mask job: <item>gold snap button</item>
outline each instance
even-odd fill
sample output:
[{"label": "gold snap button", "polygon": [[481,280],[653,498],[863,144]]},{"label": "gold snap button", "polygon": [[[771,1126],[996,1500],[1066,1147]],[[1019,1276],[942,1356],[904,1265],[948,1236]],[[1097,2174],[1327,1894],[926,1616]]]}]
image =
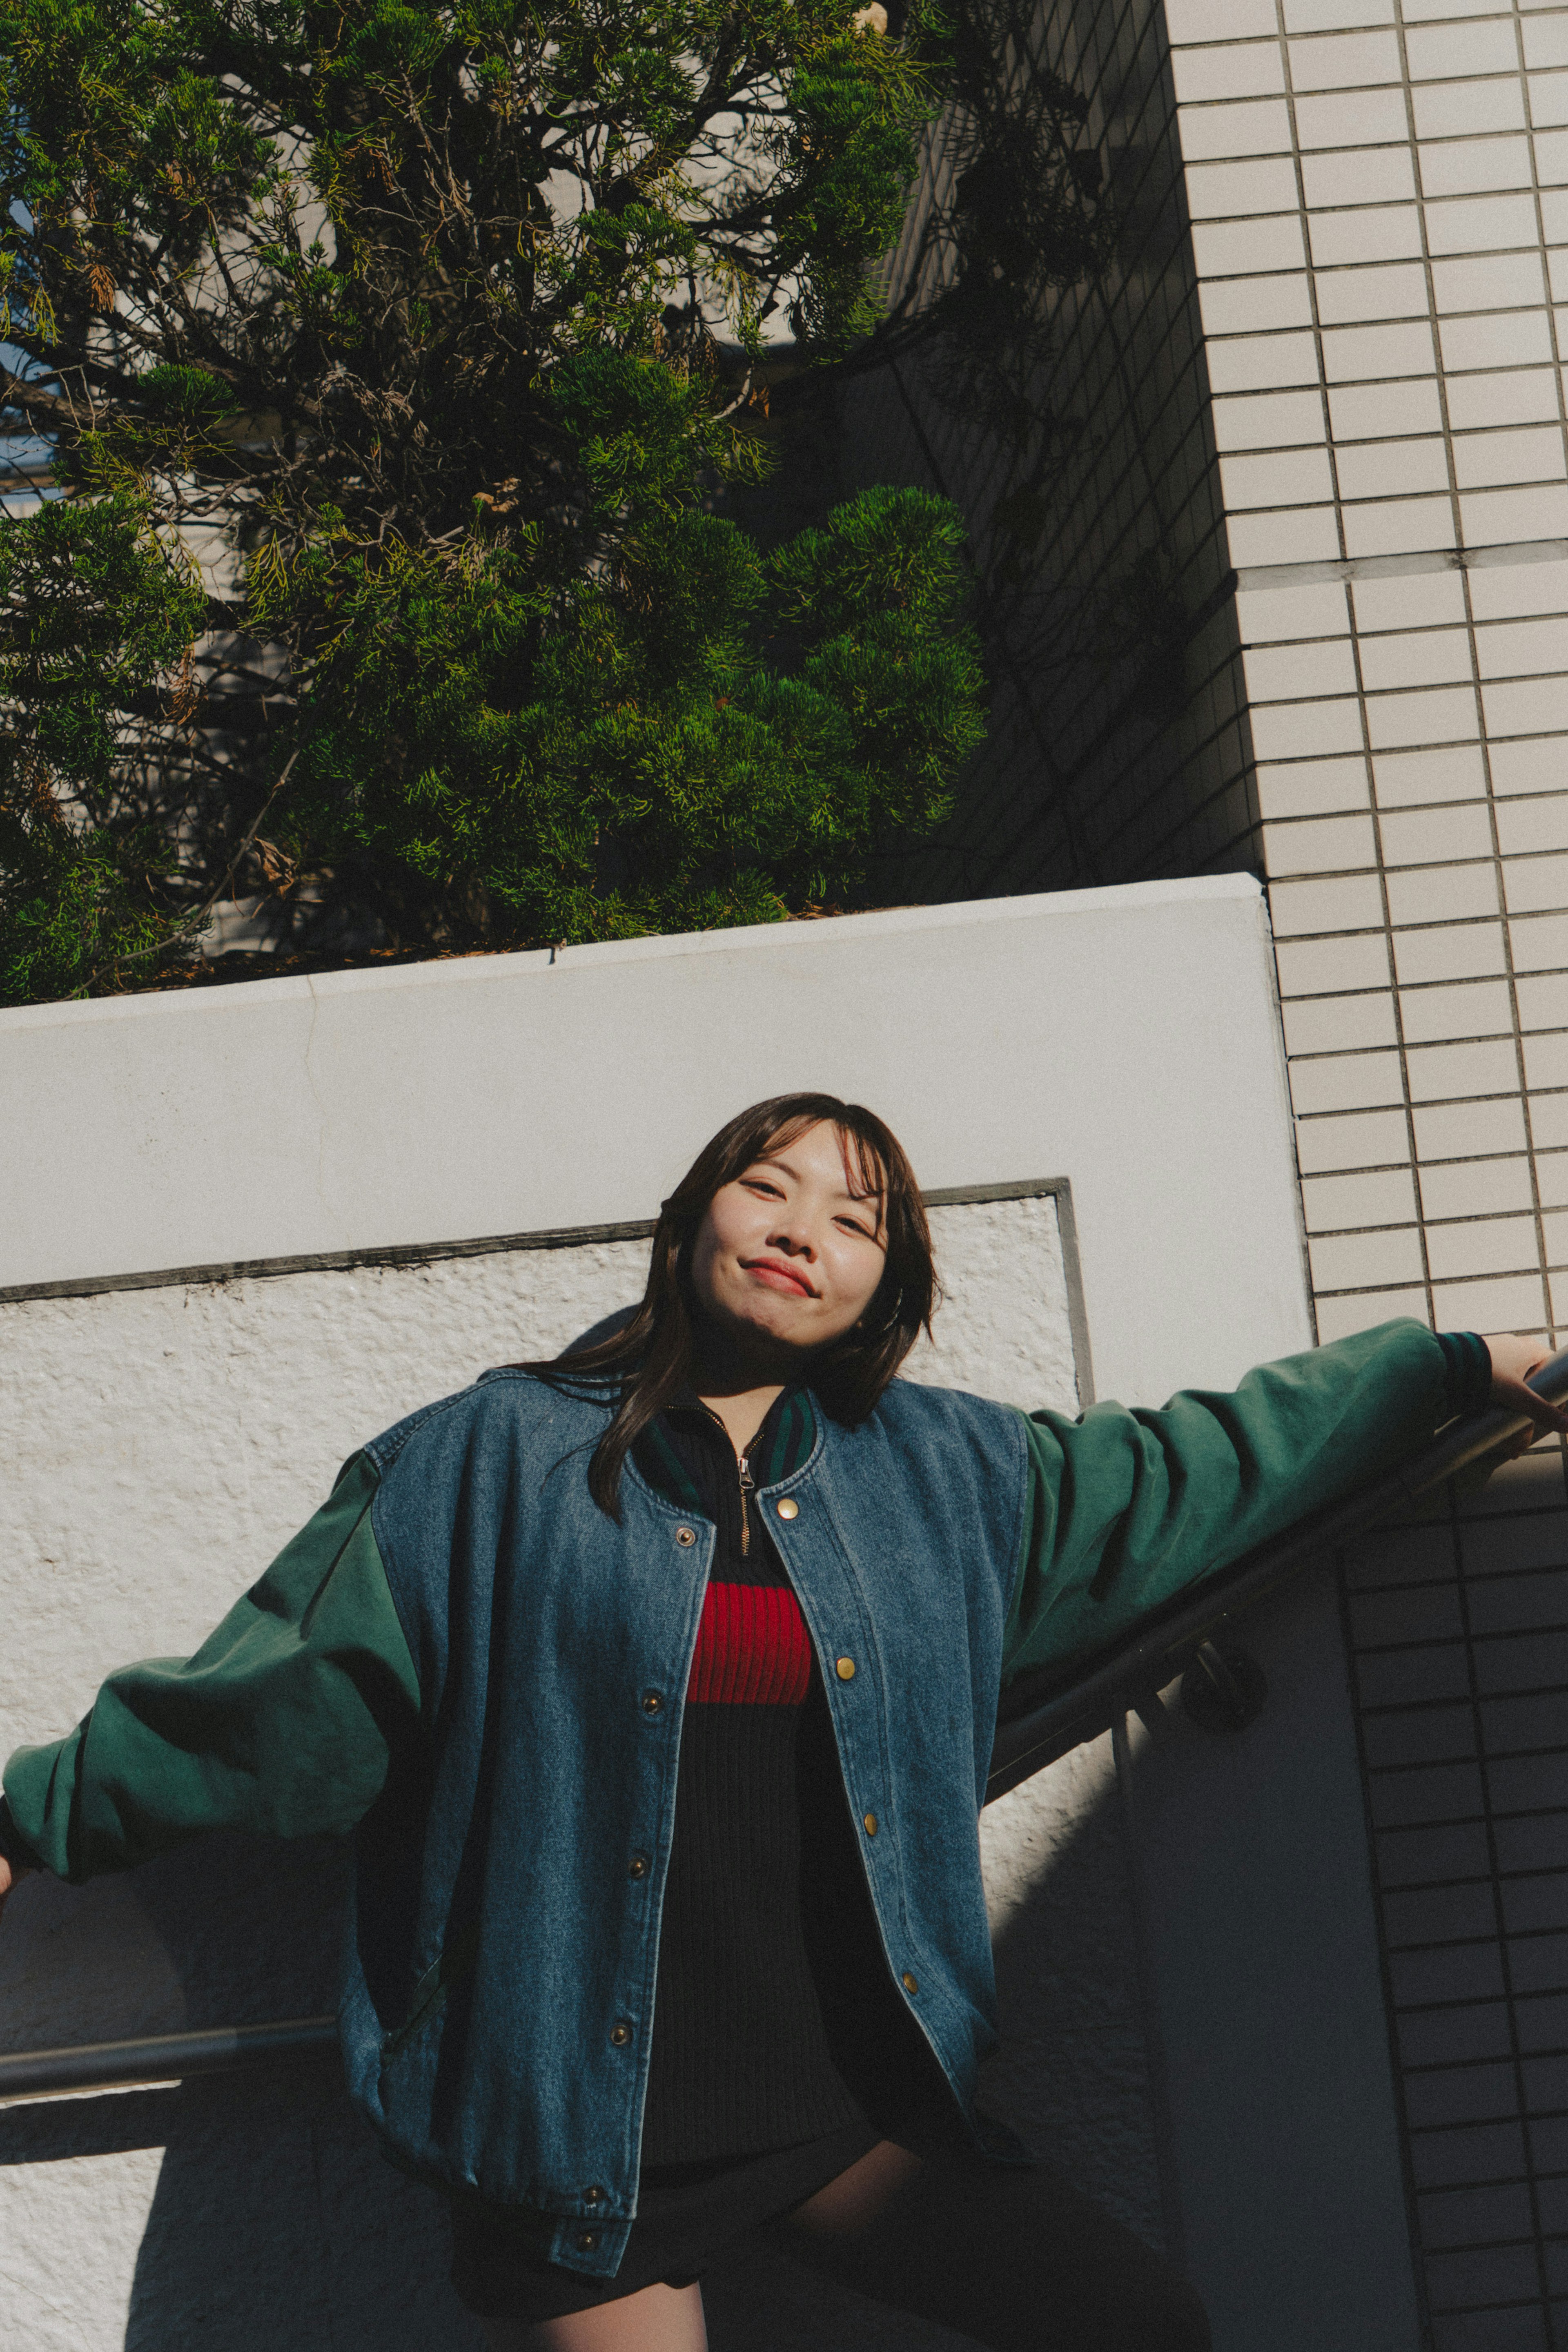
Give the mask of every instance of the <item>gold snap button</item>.
[{"label": "gold snap button", "polygon": [[675,1541],[684,1548],[689,1548],[696,1542],[695,1531],[689,1526],[682,1524],[675,1528]]},{"label": "gold snap button", "polygon": [[606,2192],[601,2185],[591,2185],[584,2191],[585,2201],[591,2204],[601,2201]]},{"label": "gold snap button", "polygon": [[629,1876],[634,1880],[641,1880],[646,1875],[649,1868],[648,1856],[638,1852],[632,1856],[629,1864]]},{"label": "gold snap button", "polygon": [[654,1691],[650,1691],[643,1696],[642,1706],[645,1716],[653,1717],[660,1713],[664,1704],[662,1695]]},{"label": "gold snap button", "polygon": [[840,1656],[835,1663],[835,1672],[841,1681],[847,1682],[854,1677],[856,1671],[855,1660],[848,1656]]},{"label": "gold snap button", "polygon": [[914,1995],[918,1992],[918,1983],[916,1978],[911,1973],[906,1971],[903,1973],[902,1981],[904,1988],[909,1994]]},{"label": "gold snap button", "polygon": [[787,1521],[793,1520],[799,1514],[800,1505],[794,1498],[787,1496],[779,1500],[776,1506],[777,1515],[782,1519]]},{"label": "gold snap button", "polygon": [[[626,2046],[632,2041],[632,2028],[625,2021],[618,2021],[611,2029],[610,2039],[612,2045],[618,2048]],[[906,1978],[906,1983],[912,1982]]]},{"label": "gold snap button", "polygon": [[868,1836],[875,1837],[878,1828],[878,1819],[874,1812],[868,1811],[863,1817],[863,1825]]},{"label": "gold snap button", "polygon": [[579,2250],[588,2252],[595,2250],[600,2242],[600,2233],[596,2231],[586,2231],[579,2234],[576,2242]]}]

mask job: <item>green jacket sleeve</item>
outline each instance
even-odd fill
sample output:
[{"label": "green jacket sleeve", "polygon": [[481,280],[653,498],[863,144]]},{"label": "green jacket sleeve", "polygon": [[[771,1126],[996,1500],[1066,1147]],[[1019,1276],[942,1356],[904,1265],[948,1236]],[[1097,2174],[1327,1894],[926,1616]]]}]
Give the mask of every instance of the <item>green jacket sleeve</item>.
[{"label": "green jacket sleeve", "polygon": [[1183,1391],[1157,1412],[1096,1403],[1076,1422],[1046,1411],[1026,1417],[1030,1492],[1004,1641],[1003,1680],[1030,1667],[1051,1666],[1105,1645],[1155,1606],[1299,1520],[1364,1486],[1423,1445],[1450,1410],[1445,1350],[1424,1325],[1405,1319],[1251,1371],[1234,1393]]},{"label": "green jacket sleeve", "polygon": [[418,1680],[385,1579],[370,1517],[377,1475],[363,1455],[347,1465],[328,1501],[189,1660],[149,1660],[110,1675],[84,1720],[63,1740],[16,1751],[5,1767],[4,1795],[17,1832],[47,1868],[74,1882],[131,1864],[207,1831],[228,1828],[285,1836],[348,1832],[369,1809],[385,1782],[393,1746],[418,1725]]}]

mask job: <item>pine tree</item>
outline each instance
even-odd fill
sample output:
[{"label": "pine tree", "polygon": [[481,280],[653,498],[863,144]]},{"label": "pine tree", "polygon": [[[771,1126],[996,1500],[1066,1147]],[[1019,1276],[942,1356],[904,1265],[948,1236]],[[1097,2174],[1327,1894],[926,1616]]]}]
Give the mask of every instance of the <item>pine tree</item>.
[{"label": "pine tree", "polygon": [[916,0],[895,41],[848,0],[0,0],[0,274],[9,421],[52,453],[55,490],[0,528],[0,1000],[79,993],[163,968],[225,894],[269,887],[405,949],[586,940],[771,919],[858,893],[878,845],[931,828],[984,724],[959,517],[941,500],[912,489],[869,491],[782,546],[765,547],[724,506],[769,462],[760,363],[770,322],[786,321],[808,360],[852,352],[874,324],[866,269],[897,231],[916,137],[948,88],[953,43],[931,0]]}]

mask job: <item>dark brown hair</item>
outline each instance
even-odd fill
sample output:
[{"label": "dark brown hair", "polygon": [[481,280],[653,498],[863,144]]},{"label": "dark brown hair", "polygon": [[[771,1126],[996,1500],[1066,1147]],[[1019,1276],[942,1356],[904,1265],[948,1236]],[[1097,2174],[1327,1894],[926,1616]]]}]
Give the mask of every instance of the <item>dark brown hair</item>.
[{"label": "dark brown hair", "polygon": [[860,1321],[810,1360],[810,1385],[830,1416],[851,1426],[867,1418],[935,1310],[938,1296],[929,1227],[918,1186],[905,1152],[884,1123],[868,1109],[825,1094],[803,1092],[771,1097],[739,1113],[709,1140],[660,1210],[644,1297],[628,1323],[604,1340],[524,1368],[574,1388],[606,1384],[619,1390],[618,1408],[591,1462],[588,1484],[595,1500],[609,1516],[619,1520],[619,1486],[625,1457],[639,1435],[693,1377],[695,1309],[689,1277],[691,1245],[715,1195],[766,1153],[787,1148],[812,1125],[832,1124],[843,1139],[858,1182],[882,1193],[885,1265],[877,1292]]}]

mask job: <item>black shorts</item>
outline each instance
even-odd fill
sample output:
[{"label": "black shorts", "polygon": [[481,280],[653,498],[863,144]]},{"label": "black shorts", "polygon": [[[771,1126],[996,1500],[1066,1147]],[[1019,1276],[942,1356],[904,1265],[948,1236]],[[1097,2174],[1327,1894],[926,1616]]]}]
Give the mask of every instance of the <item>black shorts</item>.
[{"label": "black shorts", "polygon": [[536,2324],[626,2297],[655,2284],[688,2284],[749,2232],[803,2201],[878,2145],[883,2134],[858,2123],[795,2147],[711,2165],[675,2167],[645,2172],[640,2188],[638,2211],[620,2268],[614,2278],[592,2279],[549,2262],[523,2242],[505,2209],[474,2202],[453,2203],[453,2283],[464,2305],[479,2316]]}]

